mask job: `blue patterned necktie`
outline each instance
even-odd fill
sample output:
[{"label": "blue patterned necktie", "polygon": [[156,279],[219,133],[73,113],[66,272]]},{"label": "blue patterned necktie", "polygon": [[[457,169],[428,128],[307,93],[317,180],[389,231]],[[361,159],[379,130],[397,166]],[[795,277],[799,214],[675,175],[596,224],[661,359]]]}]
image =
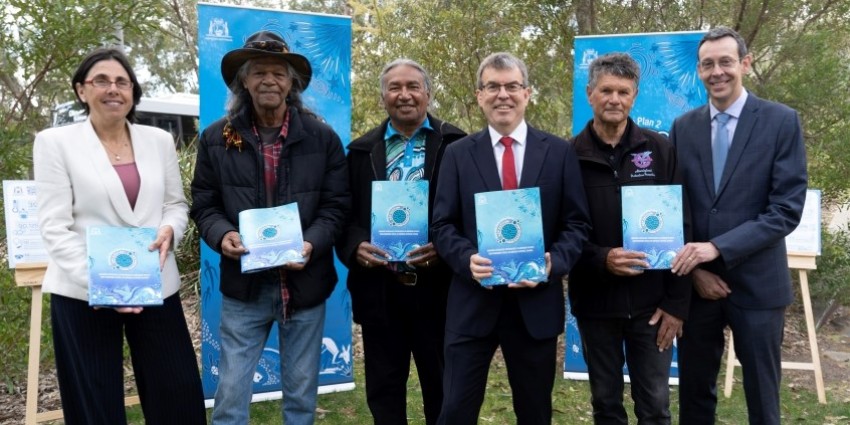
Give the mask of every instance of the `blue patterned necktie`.
[{"label": "blue patterned necktie", "polygon": [[715,117],[717,122],[714,140],[712,144],[714,181],[715,191],[719,190],[719,185],[723,172],[730,144],[728,132],[726,125],[731,117],[728,113],[718,113]]}]

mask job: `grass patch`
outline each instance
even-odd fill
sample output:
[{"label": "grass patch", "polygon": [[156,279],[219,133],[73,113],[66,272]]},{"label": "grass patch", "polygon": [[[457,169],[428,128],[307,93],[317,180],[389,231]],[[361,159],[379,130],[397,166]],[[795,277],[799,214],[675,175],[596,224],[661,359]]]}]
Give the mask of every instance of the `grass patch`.
[{"label": "grass patch", "polygon": [[[824,405],[819,404],[814,390],[793,387],[783,382],[781,393],[782,423],[820,424],[850,424],[850,407],[845,400],[836,400],[827,392],[828,403]],[[337,393],[319,395],[316,424],[369,425],[373,422],[366,403],[362,369],[362,358],[355,358],[355,390]],[[553,424],[563,425],[582,424],[592,424],[589,389],[586,381],[563,380],[559,375],[556,379],[553,394]],[[506,371],[502,359],[496,359],[491,367],[486,396],[479,417],[479,424],[507,425],[516,423]],[[722,395],[723,375],[719,379],[718,424],[746,424],[748,420],[740,373],[740,368],[736,368],[736,376],[732,396],[728,399]],[[281,424],[280,400],[255,403],[251,407],[251,424]],[[408,384],[408,421],[410,425],[424,424],[421,395],[414,369]],[[671,387],[671,410],[674,424],[678,422],[678,387]],[[129,424],[144,424],[139,405],[128,409]],[[628,394],[630,388],[627,383],[624,398],[631,423],[637,423],[632,411],[633,404]],[[211,416],[211,409],[206,413]]]}]

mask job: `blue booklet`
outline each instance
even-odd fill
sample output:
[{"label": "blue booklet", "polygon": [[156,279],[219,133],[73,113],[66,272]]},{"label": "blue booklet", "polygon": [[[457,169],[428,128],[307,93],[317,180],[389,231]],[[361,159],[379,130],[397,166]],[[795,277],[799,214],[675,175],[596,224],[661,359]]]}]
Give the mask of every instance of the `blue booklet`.
[{"label": "blue booklet", "polygon": [[428,216],[429,183],[426,179],[416,181],[372,181],[372,192],[371,243],[389,253],[390,257],[387,261],[400,262],[408,260],[408,252],[428,243]]},{"label": "blue booklet", "polygon": [[548,279],[546,271],[543,231],[539,188],[535,188],[479,193],[474,195],[479,255],[492,260],[494,269],[492,277],[483,280],[481,284],[485,286],[502,285],[527,280],[534,282],[542,282]]},{"label": "blue booklet", "polygon": [[623,248],[632,251],[640,251],[647,254],[647,261],[650,265],[650,269],[669,269],[676,254],[684,245],[684,235],[682,197],[682,185],[643,185],[641,186],[625,186],[621,188],[622,205]]},{"label": "blue booklet", "polygon": [[89,279],[89,306],[122,307],[153,306],[162,305],[162,286],[158,250],[149,251],[148,247],[156,238],[157,229],[146,228],[95,226],[88,226],[86,233]]},{"label": "blue booklet", "polygon": [[301,254],[303,250],[303,236],[297,202],[275,207],[244,210],[238,214],[239,222],[239,231],[243,244],[249,252],[241,257],[241,269],[242,273],[256,272],[281,266],[287,263],[303,263],[304,259]]}]

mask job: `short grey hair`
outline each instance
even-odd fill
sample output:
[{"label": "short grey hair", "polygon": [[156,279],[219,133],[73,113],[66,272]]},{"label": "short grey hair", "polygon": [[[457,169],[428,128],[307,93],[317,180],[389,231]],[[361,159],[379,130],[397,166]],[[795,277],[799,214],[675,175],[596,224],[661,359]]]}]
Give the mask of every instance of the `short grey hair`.
[{"label": "short grey hair", "polygon": [[413,68],[419,72],[423,79],[426,91],[430,94],[431,92],[432,86],[430,77],[428,73],[421,64],[413,60],[404,58],[396,59],[385,65],[379,76],[381,93],[382,97],[386,93],[387,85],[385,78],[386,74],[396,67],[403,66],[407,66]]},{"label": "short grey hair", "polygon": [[526,64],[522,60],[511,54],[506,52],[497,52],[486,57],[479,66],[477,73],[476,87],[479,89],[483,89],[483,82],[480,80],[485,69],[492,68],[498,70],[504,70],[519,69],[522,76],[522,84],[527,87],[529,86],[528,71]]},{"label": "short grey hair", "polygon": [[640,74],[640,68],[638,64],[630,55],[623,53],[610,53],[598,57],[592,61],[589,66],[588,73],[589,77],[588,86],[591,90],[595,88],[600,77],[607,75],[633,80],[636,90],[639,84]]}]

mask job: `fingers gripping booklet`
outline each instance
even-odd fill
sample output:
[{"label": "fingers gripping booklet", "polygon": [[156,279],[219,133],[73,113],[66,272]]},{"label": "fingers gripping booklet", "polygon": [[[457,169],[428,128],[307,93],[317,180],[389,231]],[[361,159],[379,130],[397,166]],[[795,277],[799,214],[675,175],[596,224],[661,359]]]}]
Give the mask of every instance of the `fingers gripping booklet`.
[{"label": "fingers gripping booklet", "polygon": [[241,269],[242,273],[256,272],[281,266],[288,263],[302,263],[306,260],[302,256],[304,244],[300,219],[297,202],[275,207],[244,210],[239,213],[239,231],[243,244],[248,252],[241,257]]},{"label": "fingers gripping booklet", "polygon": [[523,281],[542,282],[547,280],[540,198],[539,188],[487,192],[475,194],[475,208],[479,254],[491,260],[494,269],[492,276],[481,281],[482,286],[504,285]]},{"label": "fingers gripping booklet", "polygon": [[86,232],[89,278],[89,306],[130,307],[162,305],[162,285],[160,271],[159,250],[150,251],[148,247],[155,241],[157,230],[152,228],[89,226]]}]

